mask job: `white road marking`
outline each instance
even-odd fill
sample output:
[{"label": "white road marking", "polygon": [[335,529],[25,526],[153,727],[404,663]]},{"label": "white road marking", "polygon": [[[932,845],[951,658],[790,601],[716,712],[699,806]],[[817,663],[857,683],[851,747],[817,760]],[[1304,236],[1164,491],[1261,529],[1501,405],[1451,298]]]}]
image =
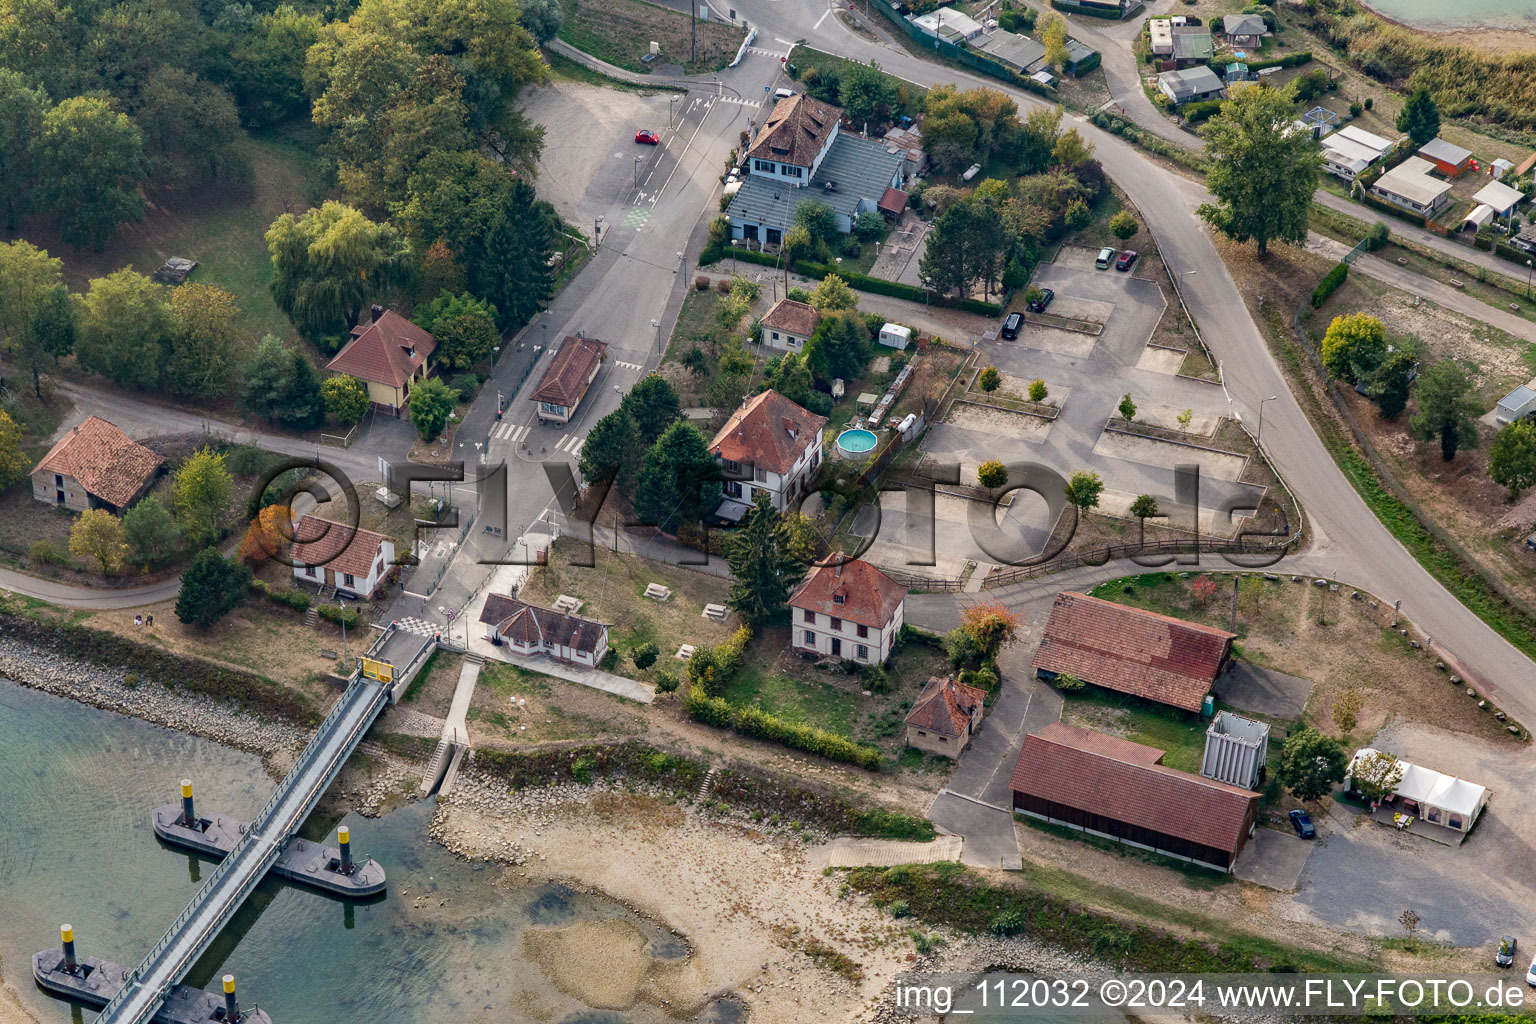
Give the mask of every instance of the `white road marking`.
[{"label": "white road marking", "polygon": [[824,12],[813,26],[813,31],[817,31],[825,20],[832,12],[830,8]]}]

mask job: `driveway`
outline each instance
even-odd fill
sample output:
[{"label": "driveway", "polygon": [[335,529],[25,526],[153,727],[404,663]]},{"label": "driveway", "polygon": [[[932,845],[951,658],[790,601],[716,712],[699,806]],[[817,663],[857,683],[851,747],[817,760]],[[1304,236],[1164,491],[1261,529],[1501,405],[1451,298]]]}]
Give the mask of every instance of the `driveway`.
[{"label": "driveway", "polygon": [[1311,681],[1257,666],[1245,661],[1233,661],[1231,671],[1217,685],[1222,702],[1240,710],[1276,718],[1295,719],[1302,714],[1314,685]]},{"label": "driveway", "polygon": [[1237,878],[1279,891],[1292,891],[1297,888],[1300,876],[1315,845],[1315,841],[1304,840],[1293,834],[1265,827],[1258,827],[1233,868]]}]

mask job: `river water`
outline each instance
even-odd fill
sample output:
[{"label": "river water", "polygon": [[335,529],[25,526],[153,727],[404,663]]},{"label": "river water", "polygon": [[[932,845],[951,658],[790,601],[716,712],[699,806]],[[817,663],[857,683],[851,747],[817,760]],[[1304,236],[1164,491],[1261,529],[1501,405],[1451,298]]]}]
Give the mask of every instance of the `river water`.
[{"label": "river water", "polygon": [[[369,905],[352,906],[285,884],[265,881],[185,981],[208,988],[226,971],[236,974],[242,1004],[257,1003],[278,1024],[318,1024],[351,1019],[407,1024],[484,1021],[571,1024],[655,1024],[672,1019],[646,1004],[622,1011],[594,1010],[551,988],[538,967],[520,956],[522,936],[530,926],[560,927],[591,920],[626,918],[650,938],[649,954],[663,961],[686,954],[680,940],[611,902],[552,885],[508,890],[493,884],[497,869],[463,863],[425,838],[432,804],[419,802],[377,819],[318,811],[305,828],[306,838],[323,838],[343,822],[350,827],[355,852],[378,859],[389,875],[388,895]],[[193,778],[200,807],[250,818],[275,787],[257,756],[0,681],[0,957],[5,981],[43,1024],[81,1019],[81,1012],[40,992],[30,979],[30,958],[37,950],[57,943],[60,923],[73,924],[78,949],[126,964],[137,963],[186,904],[212,865],[159,845],[149,826],[152,807],[175,802],[181,777]],[[698,1020],[729,1021],[740,1015],[736,1003],[715,1003]]]},{"label": "river water", "polygon": [[[1520,31],[1536,33],[1536,3],[1531,0],[1395,0],[1364,0],[1365,5],[1377,13],[1411,27],[1435,31],[1470,31],[1496,29]],[[1536,38],[1532,39],[1532,47],[1536,50]]]}]

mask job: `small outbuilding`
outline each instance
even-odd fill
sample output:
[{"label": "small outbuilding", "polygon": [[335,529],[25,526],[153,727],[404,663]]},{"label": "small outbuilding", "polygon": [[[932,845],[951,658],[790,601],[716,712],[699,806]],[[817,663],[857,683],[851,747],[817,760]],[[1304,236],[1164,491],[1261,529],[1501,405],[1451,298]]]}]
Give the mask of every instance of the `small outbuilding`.
[{"label": "small outbuilding", "polygon": [[1518,386],[1498,402],[1495,411],[1495,421],[1501,425],[1506,425],[1520,419],[1536,414],[1536,379],[1525,385]]},{"label": "small outbuilding", "polygon": [[1162,56],[1172,55],[1173,45],[1172,22],[1166,18],[1154,18],[1147,21],[1147,29],[1151,54]]},{"label": "small outbuilding", "polygon": [[904,351],[910,343],[912,334],[911,328],[893,323],[887,322],[881,327],[878,337],[879,343],[884,346]]},{"label": "small outbuilding", "polygon": [[931,677],[906,717],[906,744],[929,753],[955,758],[966,748],[983,715],[985,694],[981,689],[957,682],[950,678]]},{"label": "small outbuilding", "polygon": [[35,500],[77,511],[101,508],[119,516],[152,485],[164,462],[159,454],[131,439],[113,423],[93,415],[69,430],[55,443],[30,473]]},{"label": "small outbuilding", "polygon": [[530,398],[537,405],[536,414],[541,422],[568,423],[598,374],[606,352],[607,343],[577,335],[565,337],[561,345]]},{"label": "small outbuilding", "polygon": [[338,593],[367,599],[373,597],[381,588],[395,568],[395,549],[393,540],[378,533],[341,524],[306,514],[294,525],[290,557],[295,580],[313,585],[323,590],[331,589]]},{"label": "small outbuilding", "polygon": [[1181,70],[1163,72],[1158,75],[1158,89],[1176,105],[1205,100],[1222,98],[1225,94],[1225,87],[1220,77],[1208,67],[1203,65]]},{"label": "small outbuilding", "polygon": [[1229,45],[1234,48],[1253,49],[1260,47],[1265,36],[1269,35],[1269,29],[1263,18],[1256,14],[1229,14],[1224,17],[1222,31]]},{"label": "small outbuilding", "polygon": [[817,310],[809,304],[784,297],[774,304],[761,320],[760,342],[768,347],[796,352],[801,352],[816,329],[819,318]]},{"label": "small outbuilding", "polygon": [[478,619],[485,627],[485,637],[498,646],[506,646],[513,654],[526,657],[542,655],[558,660],[588,667],[596,667],[608,651],[608,624],[526,603],[508,594],[490,593]]},{"label": "small outbuilding", "polygon": [[1476,204],[1488,207],[1494,216],[1504,218],[1511,216],[1516,208],[1525,198],[1524,193],[1498,180],[1491,180],[1472,196],[1472,201]]},{"label": "small outbuilding", "polygon": [[1418,149],[1417,155],[1431,163],[1435,171],[1451,178],[1457,177],[1470,167],[1473,155],[1469,150],[1437,137]]},{"label": "small outbuilding", "polygon": [[1200,775],[1249,790],[1257,790],[1264,774],[1267,758],[1270,727],[1265,723],[1245,718],[1224,710],[1217,713],[1207,730]]}]

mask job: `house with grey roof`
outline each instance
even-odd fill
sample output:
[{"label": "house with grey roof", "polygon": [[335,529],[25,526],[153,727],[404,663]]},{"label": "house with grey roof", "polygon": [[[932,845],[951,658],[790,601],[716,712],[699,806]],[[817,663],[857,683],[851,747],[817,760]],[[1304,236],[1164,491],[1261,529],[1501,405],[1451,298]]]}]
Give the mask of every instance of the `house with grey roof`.
[{"label": "house with grey roof", "polygon": [[814,200],[831,208],[840,232],[850,232],[859,213],[875,212],[888,189],[902,187],[908,161],[902,148],[840,131],[841,109],[798,95],[780,101],[746,152],[747,175],[727,208],[733,238],[781,245],[800,203]]},{"label": "house with grey roof", "polygon": [[1224,95],[1224,84],[1219,76],[1208,67],[1202,66],[1166,72],[1158,74],[1158,89],[1176,105],[1210,99],[1221,99]]}]

